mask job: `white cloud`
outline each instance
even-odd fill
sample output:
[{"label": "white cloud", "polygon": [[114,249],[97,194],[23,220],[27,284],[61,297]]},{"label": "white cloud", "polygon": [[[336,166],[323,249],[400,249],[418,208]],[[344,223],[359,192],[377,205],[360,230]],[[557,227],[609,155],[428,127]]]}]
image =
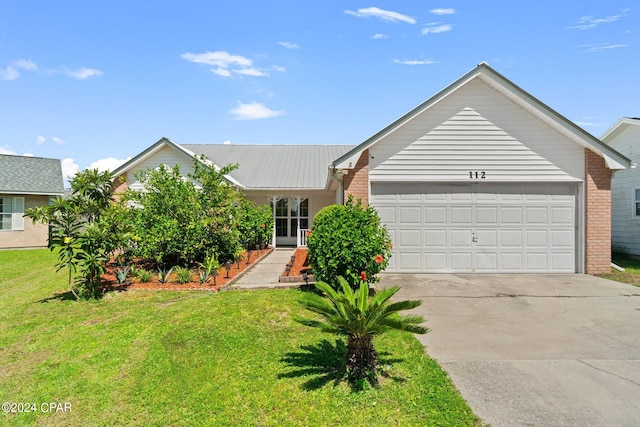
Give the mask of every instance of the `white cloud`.
[{"label": "white cloud", "polygon": [[88,167],[88,169],[97,169],[102,172],[103,171],[113,171],[126,162],[132,158],[123,159],[119,159],[112,157],[107,158],[102,159],[92,162]]},{"label": "white cloud", "polygon": [[6,146],[0,146],[0,154],[15,155],[16,155],[16,152],[12,150],[9,149],[8,146],[4,145]]},{"label": "white cloud", "polygon": [[623,17],[627,15],[626,10],[622,13],[617,15],[611,15],[604,18],[595,18],[592,16],[583,16],[579,18],[576,25],[567,27],[568,29],[572,29],[585,30],[592,29],[603,23],[609,23],[617,21]]},{"label": "white cloud", "polygon": [[79,167],[72,158],[66,158],[61,161],[61,166],[64,180],[68,180],[77,174],[79,170]]},{"label": "white cloud", "polygon": [[447,32],[452,30],[452,25],[448,24],[434,23],[425,24],[428,25],[422,29],[421,32],[423,35],[430,34],[435,34],[440,33]]},{"label": "white cloud", "polygon": [[279,72],[286,72],[286,67],[281,66],[277,66],[276,65],[272,66],[272,69]]},{"label": "white cloud", "polygon": [[46,140],[46,138],[45,137],[41,135],[37,135],[36,138],[36,143],[39,144],[43,144]]},{"label": "white cloud", "polygon": [[14,66],[25,70],[34,71],[38,69],[38,67],[36,63],[29,59],[21,59],[11,62]]},{"label": "white cloud", "polygon": [[230,77],[234,74],[257,77],[268,76],[269,74],[254,67],[252,59],[239,55],[233,55],[225,51],[213,51],[215,52],[193,53],[184,53],[180,57],[191,62],[213,66],[210,71],[215,74],[224,77]]},{"label": "white cloud", "polygon": [[586,48],[583,52],[591,53],[600,51],[605,50],[629,47],[629,45],[625,44],[616,44],[616,45],[605,43],[606,44],[596,45],[584,45],[580,47]]},{"label": "white cloud", "polygon": [[255,68],[240,68],[242,69],[232,70],[232,71],[237,74],[249,76],[259,77],[264,76],[268,76],[269,74],[265,72],[259,70]]},{"label": "white cloud", "polygon": [[56,137],[51,137],[51,140],[57,144],[61,145],[65,144],[65,142],[62,138]]},{"label": "white cloud", "polygon": [[456,13],[455,9],[453,8],[436,8],[438,9],[433,9],[429,11],[433,14],[440,15],[451,15]]},{"label": "white cloud", "polygon": [[94,77],[98,77],[104,74],[101,70],[84,67],[82,67],[76,70],[69,70],[65,68],[64,73],[73,78],[80,80],[85,80]]},{"label": "white cloud", "polygon": [[427,60],[402,60],[396,59],[392,62],[407,65],[427,65],[440,63],[439,61]]},{"label": "white cloud", "polygon": [[370,37],[373,39],[388,39],[389,37],[389,36],[385,34],[381,34],[380,33],[376,34],[374,34],[374,35]]},{"label": "white cloud", "polygon": [[297,44],[293,42],[278,42],[278,44],[288,49],[294,49],[292,50],[300,49],[300,46]]},{"label": "white cloud", "polygon": [[230,113],[234,116],[236,120],[250,120],[270,118],[280,116],[286,114],[281,110],[271,110],[262,104],[255,102],[245,104],[238,102],[238,106],[232,109]]},{"label": "white cloud", "polygon": [[415,24],[417,21],[413,18],[409,16],[393,11],[384,10],[376,7],[371,7],[367,8],[360,8],[355,11],[349,10],[345,10],[344,13],[354,16],[364,18],[375,17],[381,20],[388,22],[402,22],[411,24]]},{"label": "white cloud", "polygon": [[34,157],[34,154],[32,153],[24,153],[23,156],[28,157]]},{"label": "white cloud", "polygon": [[4,80],[14,80],[18,78],[19,74],[14,67],[10,66],[8,66],[4,69],[0,69],[0,77]]}]

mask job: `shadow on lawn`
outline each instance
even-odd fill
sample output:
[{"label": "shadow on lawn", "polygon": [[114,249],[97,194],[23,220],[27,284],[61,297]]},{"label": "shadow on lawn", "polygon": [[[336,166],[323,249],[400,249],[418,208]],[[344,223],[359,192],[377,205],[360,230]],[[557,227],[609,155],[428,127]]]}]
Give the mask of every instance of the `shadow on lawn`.
[{"label": "shadow on lawn", "polygon": [[61,301],[74,301],[77,299],[71,291],[67,291],[65,292],[60,292],[56,293],[51,296],[50,297],[39,300],[38,302],[43,303],[47,303],[50,301],[56,300]]},{"label": "shadow on lawn", "polygon": [[[301,385],[304,390],[317,390],[331,382],[335,387],[347,379],[345,360],[346,348],[345,341],[337,338],[334,345],[325,339],[314,345],[304,345],[300,347],[301,351],[286,353],[280,360],[293,370],[278,375],[279,379],[285,378],[312,377]],[[378,353],[379,367],[388,366],[395,364],[404,360],[388,358],[389,352]],[[387,369],[379,369],[379,375],[397,382],[405,381],[404,378],[390,374]],[[359,390],[358,385],[352,385],[352,389]]]}]

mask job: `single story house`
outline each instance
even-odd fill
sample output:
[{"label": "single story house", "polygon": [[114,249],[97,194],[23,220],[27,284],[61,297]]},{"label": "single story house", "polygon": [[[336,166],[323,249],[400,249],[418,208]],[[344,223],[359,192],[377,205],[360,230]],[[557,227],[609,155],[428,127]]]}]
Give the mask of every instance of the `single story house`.
[{"label": "single story house", "polygon": [[64,195],[64,185],[60,159],[54,159],[28,156],[0,155],[0,249],[46,247],[48,243],[48,226],[41,224],[34,224],[23,217],[25,209],[47,205],[52,197]]},{"label": "single story house", "polygon": [[601,273],[610,269],[610,195],[612,171],[630,168],[630,160],[539,101],[485,63],[481,63],[449,86],[360,144],[352,146],[226,145],[200,145],[178,144],[164,137],[115,171],[122,186],[139,187],[133,173],[137,170],[181,163],[186,174],[194,154],[204,154],[218,166],[236,162],[241,166],[227,178],[251,199],[259,203],[272,203],[276,220],[274,233],[276,245],[304,244],[304,233],[318,210],[329,204],[342,203],[349,194],[377,208],[393,239],[393,254],[387,272],[516,272]]},{"label": "single story house", "polygon": [[[611,198],[612,208],[612,244],[613,250],[640,257],[640,168],[633,168],[616,172],[613,177]],[[600,139],[611,147],[628,157],[636,164],[640,163],[640,118],[623,118],[618,121],[602,135]]]}]

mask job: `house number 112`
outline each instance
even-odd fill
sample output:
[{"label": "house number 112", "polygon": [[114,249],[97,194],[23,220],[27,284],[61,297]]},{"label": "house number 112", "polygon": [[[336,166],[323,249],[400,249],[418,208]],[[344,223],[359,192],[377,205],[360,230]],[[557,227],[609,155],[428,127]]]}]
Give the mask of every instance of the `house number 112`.
[{"label": "house number 112", "polygon": [[469,178],[472,179],[484,179],[486,178],[486,174],[485,171],[470,171],[469,174]]}]

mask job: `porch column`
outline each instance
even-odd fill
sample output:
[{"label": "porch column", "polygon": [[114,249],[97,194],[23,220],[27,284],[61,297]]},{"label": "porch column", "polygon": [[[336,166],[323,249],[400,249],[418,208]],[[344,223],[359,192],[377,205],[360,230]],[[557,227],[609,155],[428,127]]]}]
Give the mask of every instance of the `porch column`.
[{"label": "porch column", "polygon": [[301,239],[300,230],[300,218],[301,202],[307,199],[307,197],[305,196],[298,196],[295,198],[297,205],[297,220],[296,239],[296,243],[297,247],[300,247],[302,243]]},{"label": "porch column", "polygon": [[273,223],[272,238],[272,247],[276,249],[276,220],[275,222],[276,214],[276,203],[282,199],[279,196],[275,195],[271,196],[267,196],[267,198],[270,202],[272,206]]}]

